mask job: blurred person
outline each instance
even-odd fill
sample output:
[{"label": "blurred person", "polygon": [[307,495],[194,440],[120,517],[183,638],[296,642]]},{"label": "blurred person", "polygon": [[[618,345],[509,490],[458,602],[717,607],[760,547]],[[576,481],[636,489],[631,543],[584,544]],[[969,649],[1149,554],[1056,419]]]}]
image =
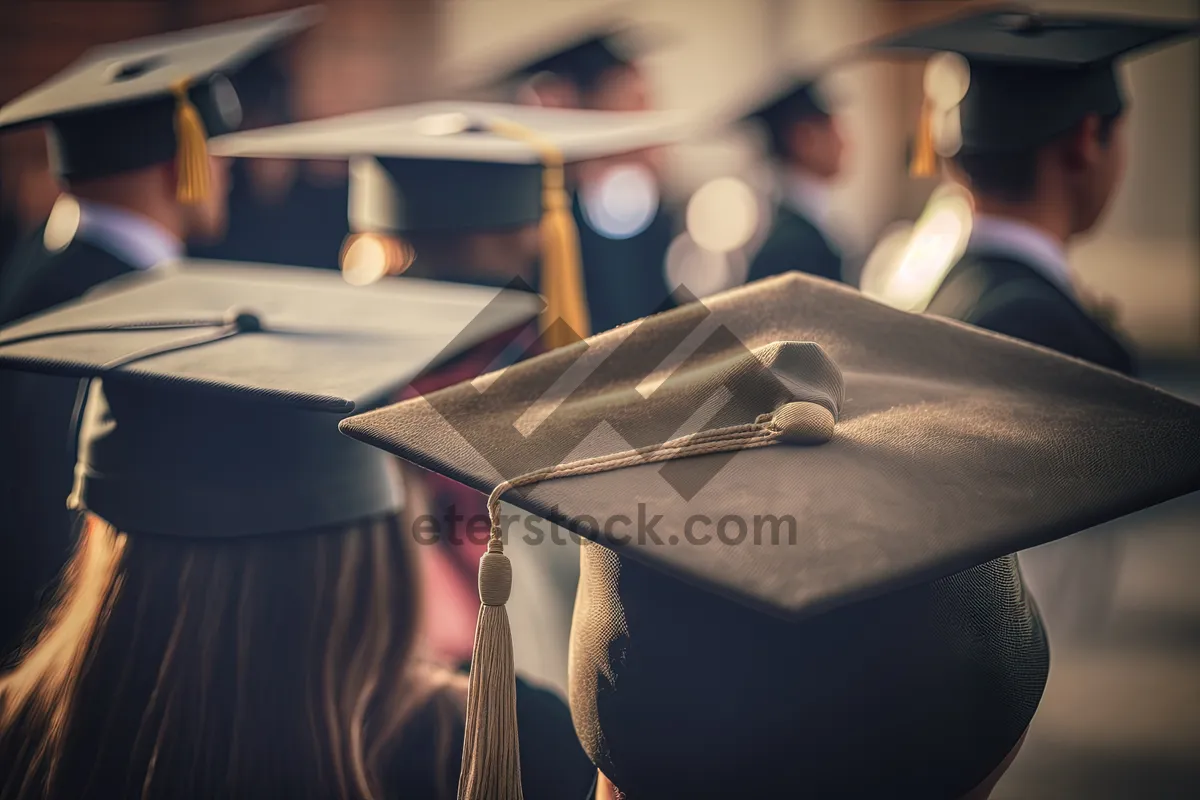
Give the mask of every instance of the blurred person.
[{"label": "blurred person", "polygon": [[[274,263],[337,269],[340,246],[349,232],[344,212],[348,202],[348,186],[345,176],[323,177],[289,159],[234,159],[230,166],[227,230],[216,242],[188,241],[188,252],[192,257],[258,263]],[[290,49],[278,49],[262,54],[239,70],[231,79],[243,107],[242,130],[287,124],[295,121],[292,92]]]},{"label": "blurred person", "polygon": [[766,129],[769,152],[777,167],[779,200],[767,237],[751,260],[748,276],[750,281],[794,270],[837,281],[843,280],[843,253],[829,227],[830,188],[843,172],[845,144],[838,116],[817,79],[805,77],[791,80],[743,118],[762,125]]},{"label": "blurred person", "polygon": [[[69,368],[91,377],[71,506],[81,514],[81,534],[55,601],[14,668],[0,677],[0,798],[175,798],[258,797],[318,798],[451,797],[461,758],[466,697],[463,681],[426,657],[420,626],[421,579],[416,542],[401,516],[405,497],[391,458],[338,433],[339,416],[400,386],[495,302],[496,294],[445,286],[348,287],[336,276],[302,269],[183,267],[154,280],[127,282],[98,297],[33,318],[0,334],[0,366],[51,371]],[[547,691],[520,684],[515,709],[527,731],[521,763],[531,800],[582,797],[595,776],[573,733],[566,705]],[[533,304],[499,298],[512,318],[528,314]]]},{"label": "blurred person", "polygon": [[[493,532],[479,583],[489,617],[519,615],[496,589],[496,576],[522,583],[525,563],[507,555],[519,534],[501,502],[553,521],[582,540],[581,576],[572,625],[570,702],[577,734],[605,780],[632,798],[716,797],[985,799],[1021,747],[1048,683],[1052,647],[1013,553],[1200,489],[1200,406],[1048,350],[959,324],[902,312],[811,276],[791,272],[727,292],[587,340],[586,357],[602,365],[531,432],[514,427],[578,361],[583,348],[546,353],[513,366],[487,391],[471,382],[343,421],[345,433],[488,494]],[[516,687],[498,658],[473,663],[469,690],[482,707],[468,715],[467,730],[476,743],[469,797],[515,797],[523,776],[503,768],[524,738],[518,723],[496,724]],[[662,376],[664,357],[702,328],[712,334],[647,395],[646,378]],[[480,624],[476,652],[503,653],[507,644],[503,626]],[[715,401],[720,410],[697,429],[686,424]]]},{"label": "blurred person", "polygon": [[961,140],[950,166],[952,174],[962,180],[974,197],[976,215],[965,253],[946,275],[926,310],[1038,344],[1126,374],[1134,372],[1134,357],[1103,316],[1092,314],[1080,293],[1065,251],[1071,241],[1095,228],[1119,185],[1126,157],[1126,102],[1116,69],[1121,58],[1191,33],[1194,24],[1134,18],[1030,14],[989,10],[903,33],[875,45],[883,52],[950,52],[962,57],[943,68],[961,74],[946,76],[965,90],[954,109]]},{"label": "blurred person", "polygon": [[[661,201],[661,153],[654,150],[582,163],[573,170],[574,189],[572,208],[578,230],[590,313],[594,330],[606,330],[672,306],[665,270],[666,253],[679,227],[674,215]],[[509,72],[503,82],[516,85],[515,94],[520,103],[546,107],[614,111],[645,111],[654,108],[648,79],[638,60],[652,46],[637,30],[608,27],[587,32]]]},{"label": "blurred person", "polygon": [[[428,395],[445,386],[499,370],[545,348],[573,344],[592,330],[585,292],[563,178],[564,169],[586,158],[608,157],[673,141],[683,133],[680,117],[659,112],[624,114],[479,103],[429,102],[226,136],[214,143],[214,150],[235,158],[350,159],[350,236],[342,253],[343,274],[352,282],[367,282],[403,272],[400,282],[422,278],[493,287],[537,288],[545,300],[539,330],[525,325],[499,333],[416,380],[404,395]],[[430,573],[442,577],[426,586],[431,641],[441,658],[463,661],[470,656],[478,609],[477,562],[487,544],[478,527],[487,514],[480,497],[442,475],[413,473],[410,490],[436,522],[436,546],[422,549]],[[517,601],[552,617],[527,616],[516,629],[518,664],[542,665],[541,678],[565,688],[567,620],[559,601],[573,593],[574,585],[562,581],[555,596],[520,596]],[[546,547],[537,554],[538,567],[553,573],[562,557],[578,564],[572,548]],[[552,583],[550,579],[522,584],[516,592]]]},{"label": "blurred person", "polygon": [[[0,326],[68,302],[109,281],[151,272],[183,256],[185,237],[219,234],[225,224],[226,164],[208,155],[206,137],[235,129],[241,117],[237,97],[223,71],[233,72],[244,59],[269,48],[315,21],[311,10],[301,10],[95,48],[67,70],[0,109],[0,131],[46,122],[57,171],[70,194],[61,195],[42,230],[42,242],[28,242],[5,269]],[[0,540],[0,590],[5,594],[0,626],[0,661],[9,651],[72,548],[74,533],[63,499],[69,491],[75,461],[73,419],[81,396],[78,381],[70,377],[0,373],[0,512],[4,519]]]},{"label": "blurred person", "polygon": [[[987,10],[901,33],[877,44],[875,49],[893,53],[947,53],[926,84],[945,86],[955,102],[948,109],[958,140],[949,171],[970,189],[976,208],[964,255],[947,272],[925,310],[1049,348],[1128,375],[1136,371],[1135,357],[1112,325],[1111,312],[1097,312],[1081,293],[1066,253],[1070,242],[1094,229],[1119,186],[1126,158],[1126,101],[1117,70],[1122,58],[1195,32],[1195,24],[1130,17],[1054,15]],[[1062,548],[1022,554],[1043,602],[1059,616],[1077,623],[1067,634],[1093,634],[1108,618],[1121,568],[1122,542],[1109,531],[1096,531]],[[927,102],[940,105],[946,98],[930,98]],[[928,152],[932,141],[917,143]]]}]

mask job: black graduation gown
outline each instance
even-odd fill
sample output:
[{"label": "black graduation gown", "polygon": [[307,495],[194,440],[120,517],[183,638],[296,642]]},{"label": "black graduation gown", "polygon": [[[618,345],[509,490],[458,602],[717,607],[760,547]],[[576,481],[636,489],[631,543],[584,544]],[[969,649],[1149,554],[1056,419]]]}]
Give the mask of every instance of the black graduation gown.
[{"label": "black graduation gown", "polygon": [[842,254],[837,246],[828,240],[821,231],[812,221],[786,205],[779,205],[767,238],[751,262],[747,281],[753,281],[795,270],[836,281],[842,281]]},{"label": "black graduation gown", "polygon": [[338,269],[340,250],[349,229],[347,214],[349,191],[347,182],[343,181],[325,185],[314,182],[301,170],[287,192],[275,203],[265,202],[255,194],[248,169],[249,159],[236,159],[231,169],[231,184],[228,202],[228,228],[221,241],[210,245],[188,244],[189,256],[200,258]]},{"label": "black graduation gown", "polygon": [[[78,379],[0,370],[0,493],[0,648],[0,664],[21,640],[46,591],[64,564],[74,541],[74,514],[65,507],[72,485],[76,447],[71,422],[81,383]],[[134,272],[136,268],[104,250],[77,239],[60,252],[50,253],[41,244],[41,233],[26,242],[5,269],[4,296],[0,298],[0,326],[77,298],[100,283]]]},{"label": "black graduation gown", "polygon": [[[584,800],[588,797],[597,773],[577,738],[568,706],[553,692],[532,685],[518,678],[516,701],[523,796],[528,800]],[[431,719],[423,714],[414,719],[402,740],[400,750],[392,762],[395,766],[389,782],[403,791],[401,796],[415,798],[454,798],[461,764],[464,728],[463,719],[458,719],[444,732],[446,748],[445,773],[439,776],[430,767],[438,763],[438,737],[433,734]]]},{"label": "black graduation gown", "polygon": [[660,207],[646,229],[627,239],[614,239],[606,237],[590,226],[577,194],[572,206],[580,241],[580,253],[593,332],[601,332],[674,306],[665,276],[666,254],[675,234],[675,223],[669,212]]},{"label": "black graduation gown", "polygon": [[1052,349],[1125,374],[1133,374],[1135,366],[1131,353],[1113,333],[1090,315],[1070,296],[1031,265],[1012,256],[988,253],[969,252],[950,269],[927,308],[927,312],[955,319]]}]

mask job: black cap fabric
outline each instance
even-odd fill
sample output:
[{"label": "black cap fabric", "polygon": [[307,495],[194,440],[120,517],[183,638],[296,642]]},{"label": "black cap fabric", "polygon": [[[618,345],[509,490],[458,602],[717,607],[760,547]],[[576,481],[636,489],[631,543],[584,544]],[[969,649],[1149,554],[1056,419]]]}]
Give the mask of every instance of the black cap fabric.
[{"label": "black cap fabric", "polygon": [[170,160],[176,152],[176,89],[182,85],[207,134],[213,136],[236,130],[242,117],[238,97],[228,77],[248,61],[319,20],[319,9],[311,7],[94,48],[56,77],[0,108],[0,131],[45,122],[50,122],[58,171],[67,179],[88,179],[127,171]]},{"label": "black cap fabric", "polygon": [[[1010,554],[1200,488],[1200,408],[1147,385],[1031,345],[945,320],[900,312],[839,286],[793,273],[760,282],[599,335],[509,368],[483,388],[468,383],[342,421],[342,431],[483,491],[557,465],[617,464],[546,479],[504,494],[504,499],[587,538],[573,639],[572,704],[577,731],[596,764],[628,794],[781,796],[802,785],[818,796],[961,797],[1000,763],[1028,726],[1044,685],[1049,661],[1044,634]],[[664,443],[693,432],[741,431],[756,441],[774,436],[794,409],[808,409],[829,422],[828,442],[793,444],[786,439],[656,461]]]},{"label": "black cap fabric", "polygon": [[958,110],[962,153],[1020,151],[1043,143],[1063,133],[1089,113],[1112,117],[1124,109],[1124,101],[1115,65],[1119,59],[1197,32],[1197,23],[1118,16],[1041,14],[1019,9],[990,9],[903,32],[880,40],[869,46],[876,52],[899,54],[956,53],[963,57],[969,70]]},{"label": "black cap fabric", "polygon": [[778,156],[787,156],[789,133],[793,125],[804,120],[826,119],[832,116],[834,108],[820,79],[814,74],[801,77],[789,77],[781,81],[774,81],[770,89],[762,93],[749,110],[740,113],[738,122],[760,124],[765,128],[771,149]]},{"label": "black cap fabric", "polygon": [[538,145],[491,132],[489,122],[501,119],[527,130],[568,163],[626,153],[676,141],[692,126],[685,116],[671,112],[612,112],[553,109],[486,103],[431,102],[233,134],[212,142],[213,153],[234,157],[351,158],[351,224],[357,232],[400,233],[499,229],[537,223],[543,212],[543,156]]},{"label": "black cap fabric", "polygon": [[511,70],[506,79],[512,81],[529,79],[545,72],[568,81],[584,91],[595,89],[606,72],[614,68],[630,66],[649,48],[648,43],[638,36],[636,29],[620,28],[585,34],[547,53],[543,53]]},{"label": "black cap fabric", "polygon": [[324,270],[183,264],[109,283],[97,294],[0,331],[0,367],[93,379],[82,424],[73,507],[89,509],[126,532],[190,536],[248,536],[320,527],[396,510],[401,499],[383,461],[368,449],[336,433],[336,421],[348,412],[379,401],[430,366],[537,314],[536,299],[524,294],[415,280],[356,289]]}]

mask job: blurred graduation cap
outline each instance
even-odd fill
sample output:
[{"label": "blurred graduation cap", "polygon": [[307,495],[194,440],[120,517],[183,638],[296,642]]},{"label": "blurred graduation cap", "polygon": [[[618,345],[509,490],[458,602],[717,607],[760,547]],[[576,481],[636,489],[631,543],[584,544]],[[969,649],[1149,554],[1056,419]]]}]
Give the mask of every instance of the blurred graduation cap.
[{"label": "blurred graduation cap", "polygon": [[626,9],[607,7],[595,13],[575,15],[569,20],[548,25],[524,25],[521,36],[511,38],[485,55],[476,57],[447,76],[446,83],[466,90],[503,89],[511,92],[543,75],[570,82],[579,92],[588,92],[597,88],[605,73],[612,69],[636,64],[639,59],[674,43],[676,37],[660,25],[633,23]]},{"label": "blurred graduation cap", "polygon": [[351,163],[350,229],[361,234],[455,233],[513,228],[541,222],[543,234],[542,291],[547,300],[546,327],[561,318],[571,330],[550,339],[570,342],[590,332],[578,259],[578,245],[563,173],[565,164],[640,150],[678,140],[692,127],[686,117],[672,112],[609,112],[554,109],[483,103],[431,102],[233,134],[212,142],[213,152],[232,157],[347,158]]},{"label": "blurred graduation cap", "polygon": [[752,109],[742,114],[738,121],[761,124],[767,132],[772,152],[776,155],[784,155],[787,151],[788,130],[796,123],[808,119],[827,119],[833,114],[834,107],[820,78],[815,73],[801,76],[790,76],[782,81],[777,82]]},{"label": "blurred graduation cap", "polygon": [[54,78],[0,108],[0,132],[37,123],[50,123],[58,172],[68,180],[86,180],[137,169],[177,158],[180,166],[179,199],[192,203],[206,195],[208,172],[205,138],[235,130],[241,122],[241,106],[227,75],[294,34],[316,23],[320,16],[318,7],[301,9],[97,47]]},{"label": "blurred graduation cap", "polygon": [[936,113],[950,116],[951,145],[941,148],[966,154],[1019,152],[1043,144],[1064,133],[1090,113],[1108,117],[1121,113],[1125,104],[1116,68],[1120,59],[1199,31],[1197,23],[1124,16],[1045,14],[1011,7],[982,10],[887,37],[869,45],[873,51],[888,54],[957,53],[958,59],[932,62],[926,78],[927,97],[915,156],[917,173],[931,174],[936,164]]},{"label": "blurred graduation cap", "polygon": [[422,281],[354,288],[326,271],[279,267],[185,265],[114,282],[98,293],[0,331],[0,368],[100,379],[92,382],[80,435],[73,507],[92,511],[124,532],[201,537],[251,536],[333,525],[396,510],[402,499],[378,456],[336,432],[337,419],[379,401],[429,367],[536,315],[536,299],[524,294]]},{"label": "blurred graduation cap", "polygon": [[558,45],[552,50],[540,53],[510,70],[501,81],[505,83],[519,83],[546,74],[569,82],[583,92],[589,92],[597,88],[604,75],[612,69],[631,66],[644,55],[662,46],[662,38],[641,27],[608,25],[601,29],[579,34],[567,43]]},{"label": "blurred graduation cap", "polygon": [[[501,497],[586,539],[573,636],[571,699],[577,732],[595,763],[629,796],[786,796],[801,785],[817,796],[961,797],[991,773],[1024,734],[1040,698],[1049,667],[1045,636],[1011,554],[1200,488],[1200,407],[1123,376],[1018,341],[948,321],[894,310],[846,288],[793,273],[743,287],[509,367],[484,390],[466,383],[342,421],[344,433],[489,493],[494,525]],[[496,527],[480,576],[482,602],[459,797],[510,797],[516,755],[501,623],[510,569],[501,552],[502,529]],[[567,373],[587,375],[573,392],[560,390]]]}]

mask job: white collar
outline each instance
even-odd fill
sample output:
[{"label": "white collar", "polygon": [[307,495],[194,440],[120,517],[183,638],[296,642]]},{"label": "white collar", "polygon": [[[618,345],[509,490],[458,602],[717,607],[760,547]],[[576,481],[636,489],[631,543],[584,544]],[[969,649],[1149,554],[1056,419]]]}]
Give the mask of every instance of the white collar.
[{"label": "white collar", "polygon": [[824,232],[828,224],[831,191],[829,184],[806,172],[796,169],[789,169],[783,179],[782,196],[783,202]]},{"label": "white collar", "polygon": [[985,214],[977,214],[973,220],[967,251],[978,253],[993,253],[1017,258],[1026,263],[1073,298],[1077,296],[1064,245],[1048,233],[1026,222]]},{"label": "white collar", "polygon": [[108,204],[94,202],[77,198],[80,216],[76,236],[81,239],[104,250],[139,270],[149,269],[161,263],[179,260],[184,254],[184,245],[181,240],[154,220],[132,211]]}]

